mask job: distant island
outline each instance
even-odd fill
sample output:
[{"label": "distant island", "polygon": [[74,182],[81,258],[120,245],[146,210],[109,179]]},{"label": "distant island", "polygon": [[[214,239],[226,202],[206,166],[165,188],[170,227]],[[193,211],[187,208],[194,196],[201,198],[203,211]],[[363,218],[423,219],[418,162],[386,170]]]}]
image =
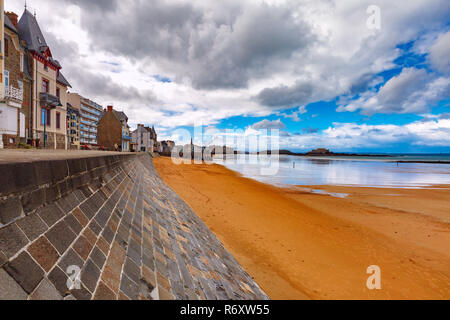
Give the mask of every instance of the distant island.
[{"label": "distant island", "polygon": [[[270,150],[262,152],[257,152],[253,153],[245,152],[247,154],[267,154],[278,153],[279,155],[283,155],[311,157],[329,156],[336,157],[374,157],[379,157],[388,158],[393,157],[392,155],[370,154],[345,153],[335,153],[327,149],[323,148],[319,148],[306,153],[297,153],[287,150],[282,150],[276,151]],[[242,152],[235,151],[235,154],[242,154]]]}]

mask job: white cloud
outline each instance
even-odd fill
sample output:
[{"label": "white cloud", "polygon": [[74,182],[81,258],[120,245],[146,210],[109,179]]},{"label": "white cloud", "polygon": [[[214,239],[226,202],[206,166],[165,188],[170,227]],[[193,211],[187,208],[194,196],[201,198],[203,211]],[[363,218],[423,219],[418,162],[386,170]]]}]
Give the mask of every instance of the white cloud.
[{"label": "white cloud", "polygon": [[263,130],[280,129],[284,129],[287,127],[286,126],[280,119],[272,121],[268,120],[269,119],[265,119],[261,121],[252,125],[251,128],[255,130]]},{"label": "white cloud", "polygon": [[358,99],[345,104],[341,104],[337,111],[342,112],[347,111],[354,112],[360,110],[362,114],[371,115],[378,113],[390,114],[395,113],[399,114],[406,113],[416,113],[427,112],[435,104],[441,100],[450,97],[450,78],[444,77],[437,77],[423,69],[409,68],[403,70],[399,75],[392,78],[377,92],[369,91],[365,93]]},{"label": "white cloud", "polygon": [[439,71],[446,74],[450,74],[450,31],[446,32],[448,33],[441,34],[434,44],[430,47],[430,59],[433,66]]},{"label": "white cloud", "polygon": [[[329,100],[343,94],[364,92],[376,83],[375,74],[393,67],[393,61],[399,54],[397,46],[440,28],[447,23],[450,10],[446,0],[427,1],[423,0],[409,1],[400,5],[389,0],[378,0],[383,21],[381,31],[369,30],[366,26],[367,15],[366,9],[373,1],[296,0],[246,1],[231,0],[219,2],[191,1],[183,0],[146,2],[126,0],[85,1],[81,0],[28,0],[28,6],[37,9],[37,18],[56,58],[61,61],[65,75],[77,91],[102,104],[111,103],[128,114],[132,124],[141,123],[155,124],[159,130],[189,125],[201,120],[205,125],[218,123],[222,119],[242,115],[265,117],[286,108],[291,108],[324,99]],[[449,79],[430,77],[431,83],[422,83],[427,92],[415,103],[406,95],[401,95],[408,100],[399,109],[388,104],[393,98],[386,99],[379,112],[417,110],[426,111],[424,105],[433,100]],[[445,67],[445,36],[433,46],[431,58],[436,68]],[[22,13],[23,7],[21,2],[6,0],[6,9]],[[174,81],[165,84],[153,78],[156,73]],[[359,101],[360,109],[368,112],[367,101]],[[300,119],[301,109],[291,115],[294,120]],[[113,62],[119,65],[107,65],[105,61]],[[91,77],[99,80],[94,86]],[[394,90],[388,86],[385,91]]]}]

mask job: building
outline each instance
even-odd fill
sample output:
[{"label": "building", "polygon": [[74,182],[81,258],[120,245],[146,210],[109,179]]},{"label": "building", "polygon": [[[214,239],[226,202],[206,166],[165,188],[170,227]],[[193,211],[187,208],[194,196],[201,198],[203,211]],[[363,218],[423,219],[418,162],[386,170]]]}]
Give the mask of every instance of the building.
[{"label": "building", "polygon": [[80,143],[83,145],[98,145],[98,138],[97,129],[98,123],[103,113],[103,107],[97,103],[76,93],[68,93],[68,101],[74,108],[79,110],[81,118],[80,121]]},{"label": "building", "polygon": [[321,148],[313,150],[311,152],[307,153],[307,155],[311,155],[315,156],[320,155],[330,155],[334,154],[329,150],[324,148]]},{"label": "building", "polygon": [[142,124],[138,124],[138,126],[136,130],[132,132],[132,141],[136,148],[136,152],[155,152],[157,148],[157,136],[156,132],[154,128],[146,127]]},{"label": "building", "polygon": [[164,141],[158,142],[158,147],[157,152],[161,154],[161,155],[170,156],[172,153],[172,151],[175,147],[175,142],[173,141],[167,140],[169,141]]},{"label": "building", "polygon": [[2,38],[3,38],[3,43],[2,49],[3,85],[4,90],[2,90],[3,96],[0,102],[0,147],[17,147],[21,138],[25,138],[25,115],[21,112],[22,108],[24,93],[24,68],[23,63],[24,51],[20,44],[17,26],[17,20],[18,16],[11,12],[2,15],[4,23]]},{"label": "building", "polygon": [[75,108],[69,103],[67,103],[67,126],[68,148],[71,149],[80,149],[80,125],[81,117],[80,110],[76,108]]},{"label": "building", "polygon": [[18,23],[19,38],[25,49],[24,63],[32,78],[32,83],[30,97],[30,105],[28,110],[24,111],[26,119],[27,137],[29,142],[35,146],[40,148],[59,149],[67,149],[67,130],[66,126],[67,112],[66,108],[67,102],[67,89],[71,86],[61,72],[62,67],[58,61],[53,58],[51,50],[47,44],[35,16],[26,9],[23,14]]},{"label": "building", "polygon": [[130,129],[128,125],[128,118],[124,112],[114,110],[112,106],[108,106],[106,110],[104,111],[100,120],[98,124],[98,144],[108,150],[117,151],[128,152],[130,151],[131,143]]}]

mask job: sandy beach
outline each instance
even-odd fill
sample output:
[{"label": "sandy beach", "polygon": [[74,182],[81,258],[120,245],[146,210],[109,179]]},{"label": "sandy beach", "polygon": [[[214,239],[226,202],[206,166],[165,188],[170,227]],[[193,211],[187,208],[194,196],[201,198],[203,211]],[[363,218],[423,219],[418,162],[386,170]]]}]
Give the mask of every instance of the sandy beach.
[{"label": "sandy beach", "polygon": [[[311,188],[332,192],[349,194],[345,199],[307,192],[303,187],[279,188],[242,177],[238,174],[219,165],[174,165],[170,158],[156,158],[153,163],[165,182],[185,200],[226,247],[272,299],[450,299],[450,186],[437,186],[431,189],[392,189],[324,186]],[[381,267],[381,290],[369,290],[366,286],[368,275],[366,271],[371,264]]]}]

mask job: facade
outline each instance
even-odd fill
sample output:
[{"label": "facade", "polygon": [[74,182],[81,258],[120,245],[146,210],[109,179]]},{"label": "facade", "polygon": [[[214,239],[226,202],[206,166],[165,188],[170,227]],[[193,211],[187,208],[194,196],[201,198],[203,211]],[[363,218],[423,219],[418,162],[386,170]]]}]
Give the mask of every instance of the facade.
[{"label": "facade", "polygon": [[30,96],[31,97],[29,110],[25,111],[28,135],[28,141],[35,146],[40,148],[44,147],[50,149],[67,149],[68,144],[66,123],[67,115],[67,89],[70,85],[61,72],[62,68],[58,61],[53,58],[50,48],[47,44],[35,17],[26,8],[18,24],[19,38],[22,44],[26,49],[24,61],[27,65],[26,67],[32,78],[32,86]]},{"label": "facade", "polygon": [[68,148],[71,149],[80,149],[80,125],[81,117],[79,109],[75,108],[69,103],[67,103],[67,128],[68,144]]},{"label": "facade", "polygon": [[167,140],[169,141],[164,141],[158,142],[158,145],[157,152],[161,154],[161,155],[170,156],[172,152],[172,151],[175,147],[175,142],[173,141]]},{"label": "facade", "polygon": [[9,12],[3,16],[4,25],[3,32],[3,57],[2,61],[3,69],[3,98],[0,103],[0,146],[5,147],[17,147],[21,137],[25,139],[25,114],[21,113],[24,93],[24,75],[23,60],[24,52],[20,44],[17,26],[17,15],[11,12]]},{"label": "facade", "polygon": [[132,141],[135,146],[135,151],[140,152],[153,152],[157,151],[157,136],[156,132],[154,128],[146,127],[142,124],[138,124],[138,128],[132,132]]},{"label": "facade", "polygon": [[128,117],[122,112],[114,110],[112,106],[108,106],[104,112],[98,124],[98,144],[108,150],[115,151],[130,152],[131,142],[130,129],[128,125]]},{"label": "facade", "polygon": [[80,141],[81,145],[98,145],[98,134],[97,129],[98,123],[102,115],[103,111],[102,106],[95,102],[76,93],[68,93],[68,102],[75,108],[79,110],[81,119],[80,120]]}]

